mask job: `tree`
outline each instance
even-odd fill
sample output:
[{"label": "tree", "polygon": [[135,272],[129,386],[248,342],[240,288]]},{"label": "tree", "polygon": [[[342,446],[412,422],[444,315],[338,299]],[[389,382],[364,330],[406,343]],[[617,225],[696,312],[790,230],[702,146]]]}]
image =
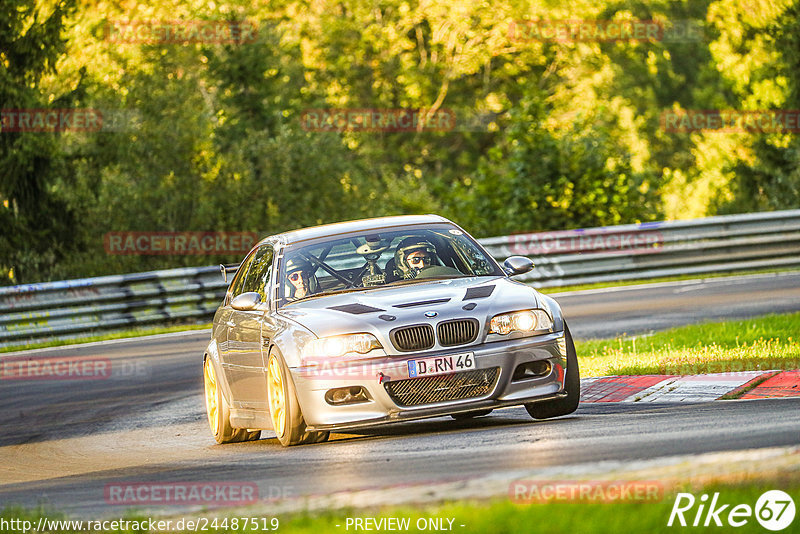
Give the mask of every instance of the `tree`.
[{"label": "tree", "polygon": [[[733,178],[727,190],[718,195],[714,202],[718,213],[733,213],[787,209],[796,209],[800,204],[800,139],[796,126],[785,132],[759,132],[754,134],[751,147],[753,158],[741,159],[731,163],[729,167]],[[800,108],[800,82],[797,77],[800,67],[800,2],[794,1],[778,16],[766,23],[765,36],[757,41],[764,54],[774,55],[775,61],[752,70],[752,89],[742,100],[752,99],[797,113]],[[744,17],[743,23],[751,40],[756,41],[758,22]],[[770,102],[760,93],[778,93],[777,101]],[[778,91],[768,91],[771,86]]]},{"label": "tree", "polygon": [[655,219],[659,212],[657,191],[652,185],[653,177],[645,172],[633,172],[627,155],[623,153],[602,125],[593,124],[588,128],[578,123],[569,131],[557,136],[545,128],[546,108],[541,94],[532,91],[513,114],[508,132],[501,144],[491,149],[482,161],[476,174],[464,187],[466,198],[465,207],[472,205],[471,218],[475,223],[474,233],[481,235],[504,235],[515,232],[601,226]]},{"label": "tree", "polygon": [[65,50],[64,19],[74,8],[74,0],[60,0],[50,13],[45,13],[24,0],[6,0],[0,4],[0,101],[3,107],[3,129],[0,134],[0,224],[4,230],[0,234],[0,271],[3,275],[3,283],[38,280],[45,277],[54,264],[74,247],[73,232],[77,220],[56,186],[60,182],[69,180],[71,162],[63,152],[58,132],[14,131],[21,129],[10,121],[16,110],[54,109],[71,107],[80,100],[80,83],[62,95],[50,95],[41,82],[46,75],[55,73],[58,60]]}]

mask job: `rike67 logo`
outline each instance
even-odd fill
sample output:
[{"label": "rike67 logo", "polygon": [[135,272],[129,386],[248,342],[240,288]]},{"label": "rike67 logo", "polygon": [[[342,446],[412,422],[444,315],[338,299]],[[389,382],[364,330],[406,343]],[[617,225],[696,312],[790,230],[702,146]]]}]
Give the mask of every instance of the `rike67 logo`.
[{"label": "rike67 logo", "polygon": [[715,492],[709,501],[709,495],[703,494],[698,500],[691,493],[678,493],[666,526],[687,526],[698,527],[721,526],[741,527],[749,523],[753,517],[763,528],[773,531],[782,531],[791,525],[795,517],[796,511],[794,500],[786,493],[779,490],[770,490],[760,495],[753,508],[748,504],[739,504],[725,503],[720,497],[720,492]]}]

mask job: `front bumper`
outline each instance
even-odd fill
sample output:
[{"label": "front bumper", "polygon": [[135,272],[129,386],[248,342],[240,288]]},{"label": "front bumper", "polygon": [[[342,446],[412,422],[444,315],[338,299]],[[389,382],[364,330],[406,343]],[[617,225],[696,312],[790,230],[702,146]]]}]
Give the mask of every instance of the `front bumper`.
[{"label": "front bumper", "polygon": [[[291,368],[299,403],[309,430],[338,430],[433,417],[484,409],[492,409],[557,398],[564,395],[563,390],[567,361],[564,332],[458,347],[426,353],[342,361],[329,366]],[[451,354],[462,354],[466,352],[473,353],[476,369],[499,368],[499,374],[487,393],[471,398],[408,406],[401,406],[393,400],[385,386],[387,382],[408,379],[408,360]],[[368,401],[354,404],[332,405],[326,401],[326,393],[333,388],[360,387],[367,391]],[[513,380],[514,371],[520,364],[545,360],[551,364],[549,374],[532,378]]]}]

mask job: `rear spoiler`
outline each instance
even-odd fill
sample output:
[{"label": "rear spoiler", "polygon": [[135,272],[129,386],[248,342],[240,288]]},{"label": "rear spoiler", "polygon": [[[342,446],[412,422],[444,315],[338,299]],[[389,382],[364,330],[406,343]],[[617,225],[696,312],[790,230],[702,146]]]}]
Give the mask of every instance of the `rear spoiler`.
[{"label": "rear spoiler", "polygon": [[220,270],[224,281],[228,284],[228,273],[234,274],[237,272],[241,264],[227,264],[229,265],[220,264]]}]

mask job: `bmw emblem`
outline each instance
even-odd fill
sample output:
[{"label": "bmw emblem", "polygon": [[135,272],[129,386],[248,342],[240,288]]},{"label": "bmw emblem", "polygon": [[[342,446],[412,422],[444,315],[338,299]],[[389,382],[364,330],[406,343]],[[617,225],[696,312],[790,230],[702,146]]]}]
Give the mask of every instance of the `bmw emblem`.
[{"label": "bmw emblem", "polygon": [[433,318],[437,316],[438,314],[437,312],[433,311],[428,311],[423,315],[428,318]]}]

